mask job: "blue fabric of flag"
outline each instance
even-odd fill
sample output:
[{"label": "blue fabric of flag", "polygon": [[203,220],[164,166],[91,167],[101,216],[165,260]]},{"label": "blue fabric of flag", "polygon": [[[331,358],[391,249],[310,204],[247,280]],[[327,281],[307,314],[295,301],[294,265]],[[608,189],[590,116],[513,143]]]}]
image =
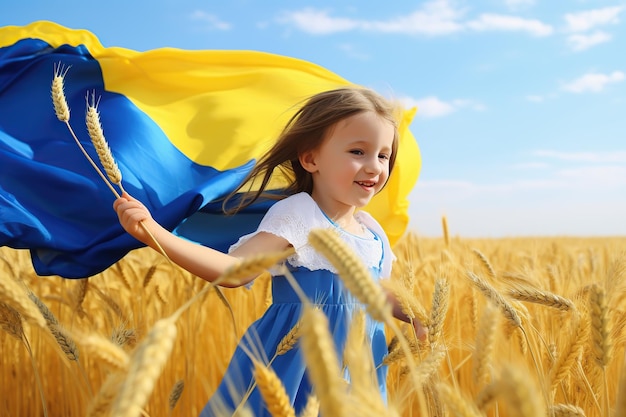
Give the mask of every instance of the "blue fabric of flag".
[{"label": "blue fabric of flag", "polygon": [[[64,91],[71,111],[71,119],[84,120],[86,94],[95,90],[100,98],[98,106],[107,141],[122,172],[125,189],[149,207],[157,220],[167,228],[172,229],[209,202],[227,194],[241,181],[252,165],[253,161],[238,168],[222,171],[195,163],[176,149],[156,124],[124,96],[104,90],[100,65],[84,47],[63,46],[55,48],[38,39],[24,39],[11,46],[0,49],[0,217],[0,246],[30,249],[34,268],[39,275],[58,275],[69,278],[83,278],[104,270],[140,244],[120,228],[112,204],[115,197],[104,184],[72,138],[67,127],[56,118],[52,105],[50,89],[54,65],[60,63],[70,67]],[[204,235],[205,243],[223,250],[236,239],[234,235],[216,227],[215,231]],[[80,141],[93,158],[97,157],[83,123],[78,123],[73,127]],[[237,219],[240,230],[250,230],[259,219],[253,212],[246,222]],[[214,225],[224,225],[222,215],[220,219]]]}]

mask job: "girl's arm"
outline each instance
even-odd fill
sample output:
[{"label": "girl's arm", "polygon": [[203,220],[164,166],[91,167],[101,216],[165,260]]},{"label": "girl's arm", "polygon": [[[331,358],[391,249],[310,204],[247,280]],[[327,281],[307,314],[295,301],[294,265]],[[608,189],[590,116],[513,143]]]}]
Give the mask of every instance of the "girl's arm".
[{"label": "girl's arm", "polygon": [[[173,234],[156,222],[143,204],[126,193],[115,201],[113,206],[118,216],[121,225],[127,232],[140,241],[158,251],[159,250],[153,239],[148,235],[140,224],[142,222],[158,242],[170,259],[175,263],[191,273],[207,281],[213,281],[242,258],[266,252],[274,252],[286,249],[289,245],[285,239],[268,233],[261,232],[251,238],[230,254],[226,254],[211,248],[181,238]],[[239,285],[245,285],[257,277],[252,276],[239,282]]]},{"label": "girl's arm", "polygon": [[428,328],[423,325],[418,319],[411,320],[407,315],[403,313],[401,306],[396,297],[389,291],[386,292],[389,301],[392,305],[392,312],[394,317],[400,320],[408,323],[412,323],[417,338],[422,341],[425,341],[428,333]]}]

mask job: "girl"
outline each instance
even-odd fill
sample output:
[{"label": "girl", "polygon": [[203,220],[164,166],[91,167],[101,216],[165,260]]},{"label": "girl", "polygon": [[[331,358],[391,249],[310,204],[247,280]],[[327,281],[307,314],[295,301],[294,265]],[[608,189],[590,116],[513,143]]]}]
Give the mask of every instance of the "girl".
[{"label": "girl", "polygon": [[[285,263],[311,301],[318,304],[328,317],[338,354],[343,351],[349,320],[355,309],[363,307],[345,291],[334,267],[307,244],[308,232],[314,228],[333,227],[363,260],[376,280],[389,277],[394,256],[382,227],[367,212],[357,210],[366,205],[384,186],[393,168],[398,146],[398,132],[392,106],[383,98],[371,90],[355,87],[346,87],[318,94],[309,99],[290,120],[272,149],[259,161],[246,180],[228,197],[227,201],[253,182],[260,184],[258,191],[246,191],[235,211],[251,204],[263,195],[275,168],[280,168],[291,181],[280,200],[271,207],[255,232],[240,238],[226,254],[177,237],[156,223],[142,204],[126,194],[113,204],[124,230],[146,244],[154,243],[138,224],[144,222],[173,262],[205,280],[212,281],[241,258],[294,247],[295,252]],[[221,384],[202,412],[201,417],[209,417],[225,409],[236,410],[252,382],[253,364],[246,352],[257,352],[260,358],[273,357],[279,342],[298,322],[303,306],[284,276],[274,275],[272,283],[273,303],[261,318],[251,325],[234,354]],[[296,348],[274,359],[271,366],[280,377],[298,414],[304,406],[312,390],[300,351]],[[375,364],[380,365],[387,350],[383,324],[369,319],[368,332]],[[259,392],[255,388],[245,401],[255,416],[269,416]],[[377,376],[381,394],[386,397],[386,366],[379,366]],[[395,317],[407,321],[392,296]],[[418,337],[423,338],[426,330],[416,321],[415,326]]]}]

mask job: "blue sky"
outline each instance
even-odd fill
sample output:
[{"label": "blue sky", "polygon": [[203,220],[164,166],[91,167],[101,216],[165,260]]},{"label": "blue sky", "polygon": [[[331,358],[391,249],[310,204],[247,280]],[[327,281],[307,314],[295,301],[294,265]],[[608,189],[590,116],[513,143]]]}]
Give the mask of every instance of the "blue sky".
[{"label": "blue sky", "polygon": [[537,0],[327,1],[232,1],[154,0],[149,2],[111,0],[96,2],[77,1],[24,0],[0,4],[0,25],[24,25],[37,20],[50,20],[71,28],[84,28],[94,33],[105,46],[118,46],[141,51],[162,47],[190,49],[235,49],[258,50],[304,59],[325,67],[347,79],[419,107],[411,129],[422,151],[423,170],[411,196],[411,229],[424,236],[441,236],[441,217],[446,215],[451,234],[466,237],[543,236],[575,235],[580,236],[626,235],[626,1],[592,0]]}]

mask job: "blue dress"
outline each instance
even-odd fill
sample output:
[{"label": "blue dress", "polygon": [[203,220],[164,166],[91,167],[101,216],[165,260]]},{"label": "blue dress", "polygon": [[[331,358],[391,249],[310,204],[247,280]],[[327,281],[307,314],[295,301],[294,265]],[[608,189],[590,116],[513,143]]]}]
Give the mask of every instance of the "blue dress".
[{"label": "blue dress", "polygon": [[[256,416],[271,417],[257,387],[247,394],[253,383],[254,366],[249,353],[266,365],[271,361],[271,367],[281,380],[297,414],[303,409],[313,389],[308,379],[305,364],[298,344],[284,355],[275,356],[277,346],[298,322],[301,316],[303,305],[287,279],[281,275],[274,275],[272,279],[272,292],[273,302],[262,316],[249,327],[236,349],[222,381],[199,416],[204,417],[231,415],[245,397],[245,406]],[[354,311],[365,308],[345,288],[341,279],[327,260],[313,250],[306,242],[309,229],[323,227],[333,227],[333,223],[324,214],[308,194],[300,193],[278,202],[272,206],[255,232],[240,239],[231,249],[235,248],[260,231],[274,233],[287,239],[296,249],[296,254],[287,260],[286,266],[310,301],[319,306],[328,318],[338,357],[341,359],[350,321]],[[340,234],[364,260],[372,272],[373,280],[389,276],[393,256],[387,239],[380,225],[366,212],[358,212],[355,216],[366,228],[368,236],[362,237],[340,230]],[[387,351],[384,323],[377,322],[368,317],[366,329],[371,343],[373,360],[377,370],[378,383],[382,397],[386,400],[386,366],[378,367]]]}]

